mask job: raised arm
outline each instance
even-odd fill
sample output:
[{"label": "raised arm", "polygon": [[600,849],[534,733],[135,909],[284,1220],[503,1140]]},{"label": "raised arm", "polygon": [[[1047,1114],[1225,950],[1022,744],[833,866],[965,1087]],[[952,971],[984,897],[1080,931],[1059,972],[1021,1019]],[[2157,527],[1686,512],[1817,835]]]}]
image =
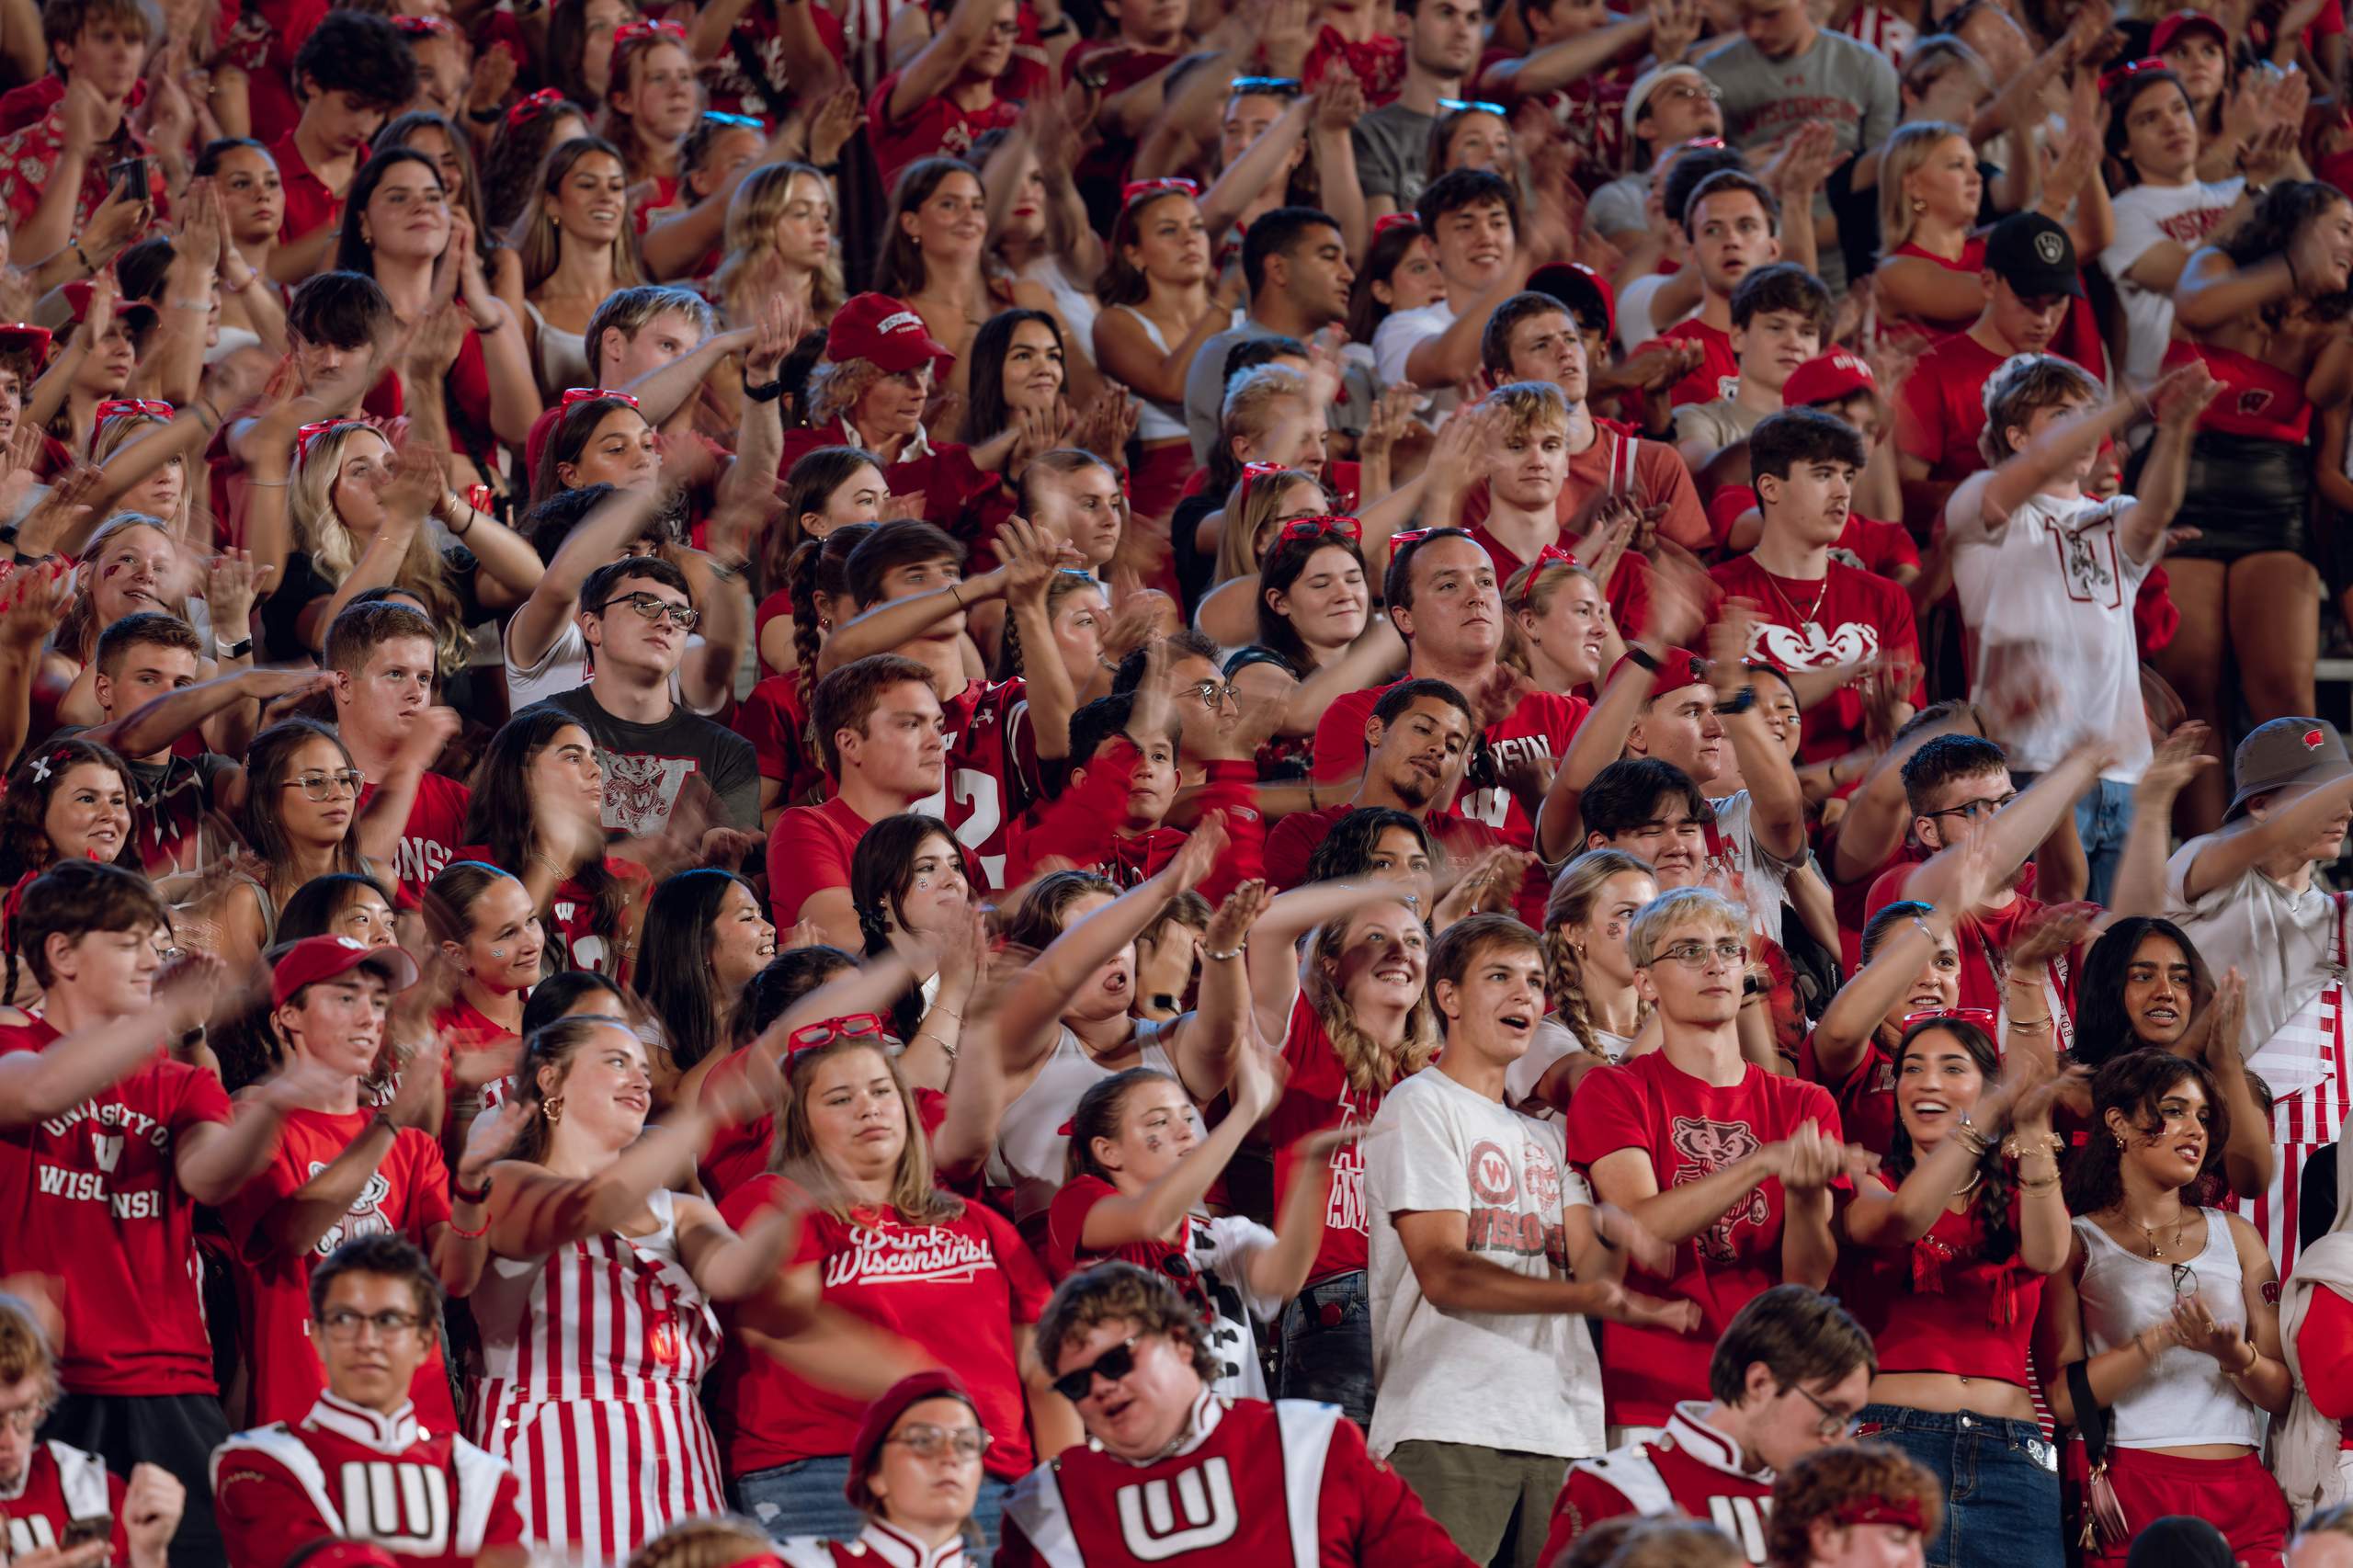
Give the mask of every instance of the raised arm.
[{"label": "raised arm", "polygon": [[[1223,1091],[1233,1080],[1237,1061],[1248,1054],[1254,1036],[1249,980],[1244,957],[1253,922],[1267,902],[1268,891],[1263,880],[1240,882],[1219,903],[1201,943],[1202,971],[1195,1011],[1181,1017],[1172,1028],[1168,1043],[1181,1080],[1196,1099],[1205,1103]],[[1199,853],[1205,879],[1229,842],[1222,813],[1215,813],[1193,831],[1205,840]],[[1267,1042],[1278,1042],[1280,1036],[1261,1036]]]},{"label": "raised arm", "polygon": [[[1981,831],[1996,881],[2015,872],[2055,828],[2063,813],[2072,811],[2077,800],[2090,789],[2105,762],[2105,749],[2097,743],[2075,745],[2065,759],[1999,811]],[[1941,907],[1953,901],[1960,883],[1961,846],[1945,847],[1910,874],[1904,883],[1903,896]]]},{"label": "raised arm", "polygon": [[2135,502],[2118,517],[2118,541],[2127,558],[2134,563],[2153,562],[2162,552],[2165,532],[2177,515],[2186,494],[2188,455],[2198,417],[2222,390],[2203,361],[2194,361],[2164,379],[2151,394],[2157,425],[2136,488]]},{"label": "raised arm", "polygon": [[1084,1251],[1101,1252],[1168,1235],[1205,1198],[1245,1138],[1271,1108],[1279,1090],[1261,1055],[1254,1050],[1244,1052],[1233,1078],[1233,1104],[1231,1112],[1191,1150],[1142,1190],[1133,1194],[1114,1193],[1100,1199],[1087,1211],[1079,1241]]},{"label": "raised arm", "polygon": [[648,490],[615,490],[571,530],[522,605],[514,613],[506,631],[508,653],[519,667],[538,663],[551,647],[576,609],[579,592],[593,570],[620,557],[630,543],[642,535],[658,509],[665,487],[659,483]]},{"label": "raised arm", "polygon": [[162,1047],[207,1020],[226,972],[219,959],[192,951],[171,960],[157,973],[150,1005],[124,1017],[68,1035],[49,1049],[0,1054],[0,1127],[25,1127],[71,1109],[132,1074]]},{"label": "raised arm", "polygon": [[885,119],[893,126],[904,121],[920,107],[944,94],[995,25],[995,0],[957,0],[943,24],[902,70],[883,108]]},{"label": "raised arm", "polygon": [[[1752,799],[1751,827],[1759,846],[1784,865],[1802,861],[1806,852],[1805,809],[1802,790],[1787,752],[1766,726],[1762,713],[1753,702],[1744,711],[1722,714],[1723,727],[1731,742],[1741,778]],[[1750,676],[1744,658],[1756,620],[1753,608],[1732,598],[1710,633],[1711,660],[1709,677],[1722,701],[1732,700],[1749,687]]]},{"label": "raised arm", "polygon": [[571,1241],[615,1229],[680,1170],[688,1169],[707,1146],[717,1124],[700,1103],[676,1108],[594,1176],[579,1178],[560,1176],[535,1164],[508,1160],[493,1167],[489,1244],[493,1255],[511,1258],[539,1257]]}]

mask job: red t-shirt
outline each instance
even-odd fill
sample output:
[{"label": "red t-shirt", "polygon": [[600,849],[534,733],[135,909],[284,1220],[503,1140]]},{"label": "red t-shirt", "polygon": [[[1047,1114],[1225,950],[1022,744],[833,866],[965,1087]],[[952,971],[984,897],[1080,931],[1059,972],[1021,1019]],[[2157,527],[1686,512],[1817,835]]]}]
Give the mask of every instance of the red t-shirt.
[{"label": "red t-shirt", "polygon": [[1930,464],[1931,481],[1954,483],[1986,466],[1977,445],[1986,419],[1982,389],[2004,359],[1964,333],[1942,340],[1923,353],[1915,362],[1914,373],[1904,380],[1895,395],[1895,438],[1900,451]]},{"label": "red t-shirt", "polygon": [[[1533,690],[1503,721],[1485,731],[1485,740],[1501,763],[1531,756],[1557,765],[1592,707],[1585,699]],[[1347,693],[1335,699],[1316,726],[1313,774],[1318,779],[1343,779],[1360,771],[1365,758],[1364,724],[1388,686]],[[1533,847],[1536,824],[1507,789],[1459,790],[1449,813],[1489,826],[1515,847]],[[1541,881],[1541,866],[1531,869],[1530,879]],[[1537,893],[1540,918],[1542,893]]]},{"label": "red t-shirt", "polygon": [[[116,1085],[49,1120],[0,1131],[0,1273],[40,1272],[63,1280],[63,1315],[74,1328],[59,1356],[59,1380],[68,1392],[114,1395],[216,1394],[194,1236],[196,1203],[178,1184],[174,1160],[177,1142],[196,1128],[232,1120],[230,1096],[213,1074],[159,1055]],[[0,1029],[0,1052],[44,1049],[61,1036],[44,1018]]]},{"label": "red t-shirt", "polygon": [[[1764,570],[1751,555],[1741,555],[1710,569],[1710,580],[1722,595],[1752,600],[1760,612],[1746,659],[1787,671],[1856,665],[1901,651],[1918,666],[1919,648],[1911,599],[1904,587],[1832,558],[1825,577],[1808,582],[1779,577]],[[1861,694],[1849,687],[1803,710],[1798,762],[1802,766],[1845,755],[1862,742],[1865,713]],[[1912,700],[1920,701],[1923,690],[1916,682]]]},{"label": "red t-shirt", "polygon": [[52,1439],[33,1445],[16,1496],[0,1500],[0,1558],[16,1559],[59,1544],[69,1523],[76,1519],[111,1516],[111,1557],[116,1563],[131,1562],[122,1506],[127,1488],[124,1480],[108,1471],[100,1458]]},{"label": "red t-shirt", "polygon": [[[1866,572],[1890,577],[1898,567],[1919,568],[1922,563],[1916,546],[1902,525],[1863,517],[1850,511],[1832,551],[1834,557]],[[1756,493],[1751,485],[1724,485],[1718,489],[1707,507],[1711,543],[1717,551],[1727,551],[1733,527],[1744,514],[1759,509]]]},{"label": "red t-shirt", "polygon": [[[1000,1478],[1018,1477],[1036,1462],[1027,1428],[1023,1385],[1014,1346],[1014,1324],[1034,1324],[1051,1290],[1051,1281],[1008,1221],[983,1204],[966,1203],[961,1216],[936,1225],[909,1225],[886,1211],[860,1210],[860,1223],[847,1222],[820,1209],[809,1211],[791,1267],[817,1266],[826,1305],[903,1337],[960,1375],[974,1395],[980,1424],[992,1434],[984,1468]],[[847,1454],[864,1403],[806,1381],[729,1335],[716,1403],[726,1439],[725,1469],[731,1478],[804,1459]],[[722,1216],[740,1232],[789,1190],[783,1178],[767,1173],[727,1195]]]},{"label": "red t-shirt", "polygon": [[[1630,1148],[1646,1151],[1660,1190],[1699,1180],[1814,1122],[1834,1142],[1843,1137],[1836,1104],[1821,1086],[1748,1065],[1738,1085],[1713,1087],[1673,1064],[1663,1049],[1590,1073],[1580,1083],[1574,1114],[1564,1122],[1570,1160],[1586,1176],[1607,1155]],[[1610,1421],[1620,1425],[1660,1426],[1677,1401],[1707,1398],[1709,1360],[1714,1343],[1743,1305],[1780,1279],[1784,1194],[1779,1179],[1768,1179],[1740,1199],[1721,1219],[1676,1248],[1672,1276],[1665,1278],[1629,1266],[1629,1289],[1670,1300],[1689,1299],[1700,1307],[1700,1325],[1689,1335],[1648,1326],[1605,1323],[1601,1361]]]},{"label": "red t-shirt", "polygon": [[[326,1386],[313,1338],[308,1286],[313,1266],[345,1242],[365,1235],[394,1234],[429,1251],[431,1229],[450,1220],[449,1174],[436,1139],[419,1129],[402,1129],[348,1213],[302,1254],[269,1253],[261,1229],[271,1212],[336,1159],[369,1125],[374,1112],[364,1109],[347,1114],[298,1109],[286,1117],[280,1145],[269,1164],[221,1210],[236,1249],[236,1268],[251,1384],[250,1426],[301,1419]],[[438,1344],[413,1380],[411,1393],[420,1418],[438,1431],[457,1428],[445,1365]]]},{"label": "red t-shirt", "polygon": [[[393,860],[396,896],[404,907],[420,903],[426,884],[453,860],[468,858],[459,848],[465,843],[464,826],[471,796],[469,788],[446,775],[427,770],[422,774]],[[356,803],[355,815],[365,811],[376,790],[374,781],[363,783]]]},{"label": "red t-shirt", "polygon": [[[1556,514],[1564,528],[1563,545],[1574,542],[1564,531],[1599,494],[1629,494],[1647,505],[1663,505],[1667,508],[1657,523],[1657,531],[1674,543],[1697,551],[1708,543],[1708,519],[1690,472],[1672,443],[1643,439],[1630,427],[1613,420],[1597,419],[1599,434],[1584,450],[1570,455],[1567,479],[1556,504]],[[1459,525],[1482,534],[1482,543],[1496,560],[1499,580],[1505,580],[1524,562],[1489,541],[1482,526],[1493,506],[1488,483],[1483,477],[1466,487],[1458,509]],[[1631,552],[1621,559],[1621,566],[1641,561]],[[1620,571],[1610,584],[1614,607]]]},{"label": "red t-shirt", "polygon": [[[2007,906],[1964,915],[1956,924],[1955,938],[1960,960],[1959,1006],[1999,1012],[2003,1006],[2008,948],[2029,921],[2047,906],[2021,891],[2015,893]],[[2052,962],[2046,991],[2054,991],[2060,999],[2053,1011],[2061,1051],[2072,1044],[2075,980],[2083,960],[2080,943]],[[1904,886],[1921,862],[1904,862],[1892,867],[1872,881],[1866,902],[1865,921],[1887,904],[1906,898]]]},{"label": "red t-shirt", "polygon": [[781,781],[780,802],[786,807],[813,805],[824,798],[828,780],[806,740],[809,714],[798,668],[760,679],[734,711],[731,727],[752,743],[760,777]]},{"label": "red t-shirt", "polygon": [[[1841,1260],[1848,1288],[1840,1290],[1872,1337],[1881,1373],[1938,1372],[2000,1380],[2026,1389],[2034,1387],[2028,1352],[2045,1277],[2019,1265],[2014,1240],[2006,1259],[1986,1259],[1984,1230],[1973,1202],[1961,1214],[1943,1209],[1927,1233],[1904,1248],[1847,1249]],[[1892,1193],[1899,1184],[1892,1173],[1882,1170],[1873,1174],[1881,1188]],[[2008,1221],[2013,1237],[2018,1233],[2018,1202],[2013,1195]]]},{"label": "red t-shirt", "polygon": [[[1275,1192],[1287,1193],[1298,1165],[1294,1146],[1304,1137],[1335,1126],[1370,1125],[1386,1095],[1381,1091],[1360,1092],[1352,1086],[1318,1015],[1303,994],[1294,1002],[1283,1046],[1286,1076],[1282,1093],[1267,1123],[1267,1137],[1274,1151]],[[1326,1159],[1333,1175],[1323,1233],[1308,1283],[1368,1267],[1369,1229],[1364,1190],[1365,1167],[1360,1142],[1348,1142],[1333,1151]]]},{"label": "red t-shirt", "polygon": [[1695,315],[1666,329],[1660,336],[1638,347],[1636,353],[1669,343],[1693,340],[1702,345],[1707,354],[1699,366],[1675,385],[1670,395],[1673,406],[1711,402],[1734,395],[1738,381],[1738,359],[1731,346],[1729,331],[1712,326]]},{"label": "red t-shirt", "polygon": [[781,813],[768,835],[767,863],[772,915],[779,930],[787,930],[799,922],[807,901],[821,891],[849,886],[849,865],[858,843],[870,824],[836,796],[817,806],[789,808]]},{"label": "red t-shirt", "polygon": [[921,158],[938,155],[966,158],[978,137],[990,130],[1015,125],[1019,117],[1019,104],[996,97],[979,110],[964,110],[943,93],[937,93],[912,107],[904,118],[893,123],[888,113],[890,101],[902,74],[894,71],[881,79],[868,104],[869,144],[877,160],[882,189],[891,189],[901,169]]},{"label": "red t-shirt", "polygon": [[[510,1063],[520,1065],[520,1036],[487,1016],[461,994],[454,995],[431,1016],[431,1027],[443,1037],[448,1052],[444,1081],[451,1077],[455,1063],[463,1057],[487,1051],[503,1051]],[[500,1105],[510,1091],[511,1078],[504,1076],[486,1084],[482,1092],[484,1107]]]},{"label": "red t-shirt", "polygon": [[279,243],[289,244],[301,241],[324,226],[340,222],[344,199],[313,172],[299,148],[291,129],[268,149],[278,168],[283,189],[283,210]]}]

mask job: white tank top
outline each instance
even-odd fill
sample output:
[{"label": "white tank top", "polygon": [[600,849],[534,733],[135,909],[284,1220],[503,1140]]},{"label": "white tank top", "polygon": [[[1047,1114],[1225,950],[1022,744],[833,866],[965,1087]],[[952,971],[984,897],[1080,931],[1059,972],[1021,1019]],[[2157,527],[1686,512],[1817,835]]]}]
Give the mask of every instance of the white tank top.
[{"label": "white tank top", "polygon": [[[2125,1449],[2156,1449],[2208,1444],[2237,1444],[2261,1448],[2268,1418],[2224,1377],[2213,1358],[2176,1345],[2158,1354],[2153,1370],[2111,1408],[2111,1442]],[[2086,1348],[2094,1355],[2129,1343],[2135,1334],[2169,1317],[2177,1298],[2173,1262],[2137,1256],[2120,1246],[2090,1219],[2078,1217],[2072,1222],[2088,1255],[2078,1287]],[[2196,1289],[2216,1322],[2244,1328],[2246,1320],[2241,1269],[2224,1211],[2205,1208],[2206,1246],[2189,1265],[2197,1276]]]},{"label": "white tank top", "polygon": [[[984,1175],[988,1187],[1011,1192],[1011,1210],[1017,1223],[1043,1212],[1064,1182],[1067,1133],[1063,1130],[1086,1090],[1114,1074],[1095,1062],[1069,1027],[1061,1025],[1053,1051],[1029,1086],[1006,1108]],[[1136,1064],[1179,1075],[1163,1038],[1175,1021],[1138,1020],[1135,1027],[1141,1054]],[[1198,1138],[1203,1131],[1197,1111],[1188,1110]]]},{"label": "white tank top", "polygon": [[[1181,407],[1140,398],[1141,410],[1137,428],[1138,438],[1147,442],[1188,436],[1188,431]],[[1114,306],[1135,320],[1155,348],[1165,355],[1170,351],[1160,326],[1131,305]]]}]

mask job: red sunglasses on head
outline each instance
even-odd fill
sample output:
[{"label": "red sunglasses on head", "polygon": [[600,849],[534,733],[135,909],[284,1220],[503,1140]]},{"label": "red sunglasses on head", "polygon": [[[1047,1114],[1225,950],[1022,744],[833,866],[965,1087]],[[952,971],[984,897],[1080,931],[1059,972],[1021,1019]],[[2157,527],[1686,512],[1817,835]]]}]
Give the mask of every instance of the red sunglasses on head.
[{"label": "red sunglasses on head", "polygon": [[1130,182],[1122,186],[1121,201],[1123,206],[1143,198],[1167,193],[1182,194],[1189,198],[1198,197],[1199,188],[1197,181],[1180,176],[1164,176]]},{"label": "red sunglasses on head", "polygon": [[1918,1025],[1939,1021],[1956,1021],[1971,1023],[1991,1033],[1996,1022],[1996,1014],[1992,1008],[1957,1007],[1922,1010],[1906,1014],[1902,1020],[1902,1027],[1907,1030]]},{"label": "red sunglasses on head", "polygon": [[108,399],[97,403],[94,421],[101,424],[111,418],[145,415],[169,420],[176,413],[173,405],[166,401],[149,399]]},{"label": "red sunglasses on head", "polygon": [[2149,56],[2130,62],[2101,74],[2097,82],[2098,90],[2104,95],[2120,84],[2148,73],[2168,69],[2167,62],[2160,57]]},{"label": "red sunglasses on head", "polygon": [[640,408],[640,400],[634,395],[622,391],[599,388],[575,388],[565,389],[562,396],[560,410],[567,409],[578,403],[596,400],[610,400],[622,403],[634,409]]},{"label": "red sunglasses on head", "polygon": [[1283,525],[1278,535],[1278,544],[1298,539],[1313,539],[1328,534],[1339,535],[1353,543],[1361,543],[1362,525],[1357,517],[1342,515],[1318,515],[1290,520]]},{"label": "red sunglasses on head", "polygon": [[322,435],[339,426],[361,422],[349,419],[330,419],[304,425],[299,427],[297,434],[297,457],[306,459],[310,446]]},{"label": "red sunglasses on head", "polygon": [[455,29],[451,23],[444,17],[410,16],[402,15],[392,17],[395,29],[412,37],[433,36],[454,36]]},{"label": "red sunglasses on head", "polygon": [[889,1039],[889,1026],[883,1018],[872,1013],[858,1013],[812,1023],[791,1031],[787,1038],[786,1061],[806,1051],[818,1049],[844,1040],[872,1038]]},{"label": "red sunglasses on head", "polygon": [[1573,567],[1580,564],[1574,553],[1557,543],[1552,543],[1541,547],[1529,564],[1540,567],[1552,562]]},{"label": "red sunglasses on head", "polygon": [[651,40],[669,40],[684,44],[689,36],[682,23],[667,20],[640,19],[620,26],[613,36],[616,50],[624,44]]},{"label": "red sunglasses on head", "polygon": [[567,101],[560,89],[548,87],[529,94],[512,106],[507,112],[506,122],[510,128],[519,127],[542,114],[554,109]]},{"label": "red sunglasses on head", "polygon": [[1372,233],[1374,239],[1392,229],[1404,227],[1415,229],[1418,233],[1420,224],[1417,214],[1410,211],[1387,213],[1375,220]]}]

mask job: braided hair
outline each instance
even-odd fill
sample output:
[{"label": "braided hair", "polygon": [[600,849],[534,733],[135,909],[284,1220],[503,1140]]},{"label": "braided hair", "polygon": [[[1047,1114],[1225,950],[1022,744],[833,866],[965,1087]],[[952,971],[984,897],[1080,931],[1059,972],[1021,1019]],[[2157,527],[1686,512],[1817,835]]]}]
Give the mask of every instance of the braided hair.
[{"label": "braided hair", "polygon": [[1635,855],[1614,848],[1586,850],[1568,862],[1554,880],[1544,912],[1540,937],[1547,994],[1563,1025],[1589,1051],[1594,1048],[1593,1027],[1582,979],[1582,960],[1569,941],[1565,928],[1589,920],[1600,893],[1611,877],[1631,873],[1655,880],[1654,868]]}]

